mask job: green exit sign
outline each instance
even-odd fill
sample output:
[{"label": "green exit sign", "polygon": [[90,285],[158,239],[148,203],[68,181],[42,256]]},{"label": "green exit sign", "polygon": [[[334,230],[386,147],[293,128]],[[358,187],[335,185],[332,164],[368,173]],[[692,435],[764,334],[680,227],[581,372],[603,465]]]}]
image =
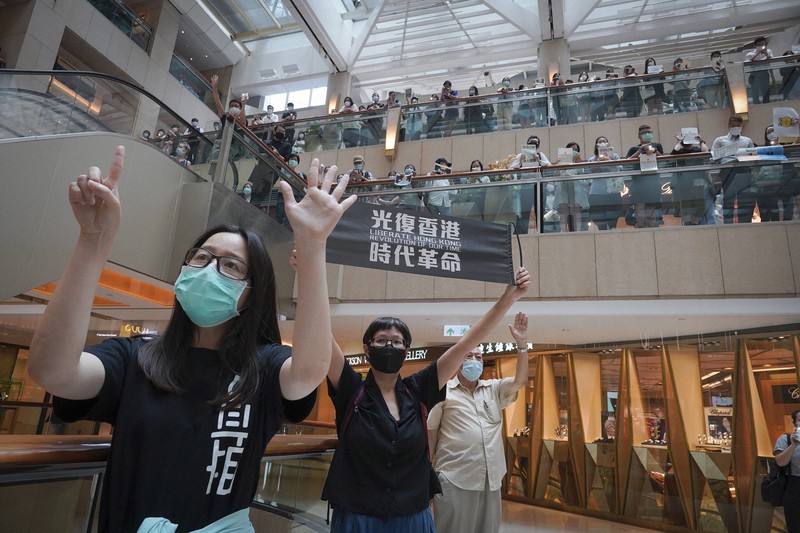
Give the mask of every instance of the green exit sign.
[{"label": "green exit sign", "polygon": [[446,337],[459,337],[465,335],[468,330],[470,329],[470,325],[444,325],[443,335]]}]

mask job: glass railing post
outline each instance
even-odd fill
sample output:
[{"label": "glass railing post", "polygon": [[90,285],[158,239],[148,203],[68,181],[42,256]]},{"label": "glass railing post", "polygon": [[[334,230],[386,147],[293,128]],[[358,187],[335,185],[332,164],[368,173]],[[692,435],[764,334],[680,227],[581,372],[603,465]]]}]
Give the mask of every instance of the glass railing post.
[{"label": "glass railing post", "polygon": [[213,182],[225,184],[227,168],[227,163],[229,159],[231,148],[231,143],[233,138],[234,122],[228,122],[219,136],[212,149],[211,161]]}]

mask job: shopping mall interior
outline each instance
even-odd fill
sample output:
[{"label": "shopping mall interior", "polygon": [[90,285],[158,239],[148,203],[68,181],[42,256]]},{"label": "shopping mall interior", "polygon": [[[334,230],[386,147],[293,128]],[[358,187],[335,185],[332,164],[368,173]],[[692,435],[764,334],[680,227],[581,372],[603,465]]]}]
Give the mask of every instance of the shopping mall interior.
[{"label": "shopping mall interior", "polygon": [[[247,225],[263,237],[275,268],[280,331],[285,345],[294,343],[297,279],[289,264],[294,240],[275,182],[284,181],[302,198],[304,178],[278,154],[281,143],[299,156],[298,170],[309,170],[312,159],[346,174],[360,155],[375,184],[349,187],[361,205],[391,213],[437,213],[464,225],[456,263],[404,265],[399,250],[379,252],[370,232],[326,263],[332,334],[356,371],[367,373],[362,335],[375,316],[400,316],[414,334],[402,375],[410,375],[434,361],[488,310],[520,265],[533,274],[530,290],[482,342],[486,378],[513,376],[517,353],[506,324],[520,311],[529,316],[529,384],[502,416],[506,462],[503,530],[786,532],[783,510],[762,501],[758,491],[777,438],[792,427],[789,415],[800,403],[800,195],[798,111],[800,99],[800,6],[793,0],[670,1],[640,0],[227,0],[0,0],[0,153],[2,244],[0,291],[0,518],[13,531],[95,531],[99,492],[113,427],[89,422],[63,423],[52,415],[52,396],[27,376],[28,347],[57,288],[78,232],[66,198],[67,184],[91,165],[107,166],[116,145],[126,146],[126,161],[120,185],[123,224],[95,292],[85,345],[116,337],[157,336],[169,322],[174,302],[173,285],[195,236],[223,222]],[[336,443],[333,406],[322,383],[316,406],[304,424],[285,426],[266,449],[251,515],[257,530],[327,531],[325,503],[319,498]],[[712,141],[727,134],[730,115],[743,118],[743,133],[759,147],[726,154]],[[230,99],[244,100],[250,128],[221,128]],[[640,144],[642,125],[653,131],[660,157],[628,158]],[[760,62],[750,53],[763,35],[772,57]],[[399,179],[410,164],[416,168],[409,185]],[[446,178],[425,178],[446,166]],[[278,123],[285,132],[285,142],[274,136]],[[445,80],[456,90],[445,97]]]}]

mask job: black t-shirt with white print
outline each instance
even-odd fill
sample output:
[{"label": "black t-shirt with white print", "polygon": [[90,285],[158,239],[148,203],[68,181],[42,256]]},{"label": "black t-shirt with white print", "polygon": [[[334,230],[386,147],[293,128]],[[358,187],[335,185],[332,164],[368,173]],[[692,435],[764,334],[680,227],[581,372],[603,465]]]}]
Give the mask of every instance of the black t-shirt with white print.
[{"label": "black t-shirt with white print", "polygon": [[190,351],[195,363],[187,370],[183,394],[160,392],[146,377],[137,364],[138,350],[144,341],[120,338],[106,341],[86,349],[101,359],[107,376],[99,395],[94,399],[78,401],[55,398],[54,407],[58,417],[67,421],[84,419],[107,422],[115,425],[102,495],[99,531],[104,532],[135,532],[145,517],[163,517],[179,525],[177,532],[185,532],[201,528],[233,512],[249,507],[257,486],[264,449],[284,421],[299,422],[309,414],[316,400],[316,391],[296,402],[282,399],[279,382],[280,366],[292,354],[289,346],[269,345],[261,347],[262,379],[256,396],[246,405],[223,411],[208,404],[222,391],[228,390],[239,378],[221,365],[216,351],[198,348]]}]

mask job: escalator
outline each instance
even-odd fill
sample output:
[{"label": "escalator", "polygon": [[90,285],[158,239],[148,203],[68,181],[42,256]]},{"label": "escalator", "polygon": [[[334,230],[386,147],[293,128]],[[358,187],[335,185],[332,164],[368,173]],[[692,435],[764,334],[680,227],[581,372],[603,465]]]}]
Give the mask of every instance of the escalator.
[{"label": "escalator", "polygon": [[[232,165],[222,165],[217,170],[209,161],[215,140],[222,144],[222,136],[201,134],[179,139],[194,143],[202,155],[190,169],[176,163],[161,144],[143,139],[134,134],[144,118],[136,111],[157,104],[159,116],[184,128],[189,126],[157,99],[128,83],[103,74],[62,71],[4,71],[0,76],[0,106],[5,118],[0,129],[0,177],[4,186],[0,201],[0,223],[4,229],[0,242],[6,251],[0,261],[0,302],[58,279],[78,234],[67,200],[67,184],[93,165],[106,170],[117,144],[126,147],[125,167],[119,186],[124,219],[108,263],[171,285],[179,270],[183,254],[197,236],[209,228],[223,223],[246,225],[261,234],[275,264],[287,264],[292,244],[292,234],[262,211],[244,201],[225,181]],[[280,175],[298,189],[302,185],[293,172],[261,147],[258,140],[233,134],[233,142],[241,144],[244,158],[236,164],[248,170],[257,163]],[[276,269],[279,312],[288,317],[294,316],[291,298],[293,280],[290,269]],[[72,90],[77,86],[94,88],[94,93]]]}]

